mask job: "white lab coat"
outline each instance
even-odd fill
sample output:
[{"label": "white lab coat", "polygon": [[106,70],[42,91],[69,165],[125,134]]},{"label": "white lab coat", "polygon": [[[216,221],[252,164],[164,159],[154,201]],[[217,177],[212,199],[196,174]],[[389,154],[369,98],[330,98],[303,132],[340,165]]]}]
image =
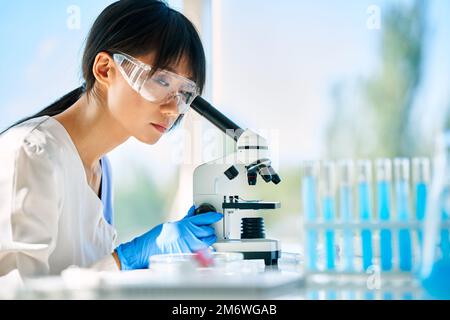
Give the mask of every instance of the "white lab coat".
[{"label": "white lab coat", "polygon": [[15,127],[0,136],[0,277],[14,270],[24,277],[59,274],[63,270],[73,265],[85,268],[89,267],[107,270],[118,270],[111,254],[115,246],[116,231],[103,217],[103,203],[87,183],[85,171],[77,150],[65,128],[54,118],[45,116],[30,120]]}]

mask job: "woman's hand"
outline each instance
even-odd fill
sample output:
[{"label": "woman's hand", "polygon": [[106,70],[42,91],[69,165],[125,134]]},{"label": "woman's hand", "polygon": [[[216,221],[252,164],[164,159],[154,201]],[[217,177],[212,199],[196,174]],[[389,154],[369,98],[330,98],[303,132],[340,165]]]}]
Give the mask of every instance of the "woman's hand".
[{"label": "woman's hand", "polygon": [[157,226],[148,232],[136,238],[129,242],[119,245],[116,249],[113,255],[118,262],[121,270],[141,269],[148,268],[150,256],[157,254],[184,253],[194,252],[210,246],[218,240],[213,229],[210,225],[221,220],[223,215],[216,212],[211,212],[195,215],[195,206],[192,206],[186,216],[180,221],[161,224]]}]

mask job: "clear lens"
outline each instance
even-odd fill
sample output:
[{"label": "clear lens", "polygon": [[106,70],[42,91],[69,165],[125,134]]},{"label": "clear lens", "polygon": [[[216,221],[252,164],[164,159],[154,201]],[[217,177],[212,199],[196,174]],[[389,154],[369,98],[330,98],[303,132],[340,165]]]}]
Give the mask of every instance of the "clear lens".
[{"label": "clear lens", "polygon": [[179,114],[183,114],[187,112],[191,103],[198,95],[198,88],[194,82],[176,74],[165,70],[158,70],[150,77],[151,67],[130,56],[123,54],[114,54],[113,58],[118,65],[121,73],[133,89],[140,93],[143,98],[154,103],[168,103],[172,99],[176,99]]},{"label": "clear lens", "polygon": [[147,79],[141,89],[141,93],[143,97],[150,101],[158,103],[167,103],[172,99],[176,99],[179,113],[180,114],[187,112],[189,106],[198,94],[198,90],[195,84],[191,81],[170,72],[162,70],[163,71],[158,71],[152,76]]}]

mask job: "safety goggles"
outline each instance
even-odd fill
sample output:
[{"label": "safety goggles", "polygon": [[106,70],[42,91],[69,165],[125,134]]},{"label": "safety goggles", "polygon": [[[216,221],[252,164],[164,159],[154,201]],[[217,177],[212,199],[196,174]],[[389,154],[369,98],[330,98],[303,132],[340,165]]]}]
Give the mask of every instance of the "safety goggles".
[{"label": "safety goggles", "polygon": [[199,94],[199,89],[196,84],[192,81],[175,73],[165,70],[157,70],[152,73],[153,70],[151,66],[144,63],[135,58],[123,53],[114,53],[113,58],[123,76],[132,88],[137,92],[145,99],[153,103],[160,104],[169,103],[172,98],[176,100],[179,115],[185,114],[188,110],[191,103]]}]

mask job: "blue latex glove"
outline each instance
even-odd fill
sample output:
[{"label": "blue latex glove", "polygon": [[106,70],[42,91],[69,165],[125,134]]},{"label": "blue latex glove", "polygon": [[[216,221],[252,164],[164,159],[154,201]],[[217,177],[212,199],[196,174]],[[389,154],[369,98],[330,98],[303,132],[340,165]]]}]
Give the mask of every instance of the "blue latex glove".
[{"label": "blue latex glove", "polygon": [[223,215],[216,212],[211,212],[195,215],[195,206],[191,206],[188,213],[181,221],[164,223],[157,226],[148,232],[136,238],[129,242],[119,245],[116,249],[117,254],[120,261],[122,270],[144,269],[149,267],[149,260],[150,256],[158,254],[183,253],[189,253],[204,249],[215,243],[217,239],[214,228],[208,225],[210,225],[222,219]]}]

